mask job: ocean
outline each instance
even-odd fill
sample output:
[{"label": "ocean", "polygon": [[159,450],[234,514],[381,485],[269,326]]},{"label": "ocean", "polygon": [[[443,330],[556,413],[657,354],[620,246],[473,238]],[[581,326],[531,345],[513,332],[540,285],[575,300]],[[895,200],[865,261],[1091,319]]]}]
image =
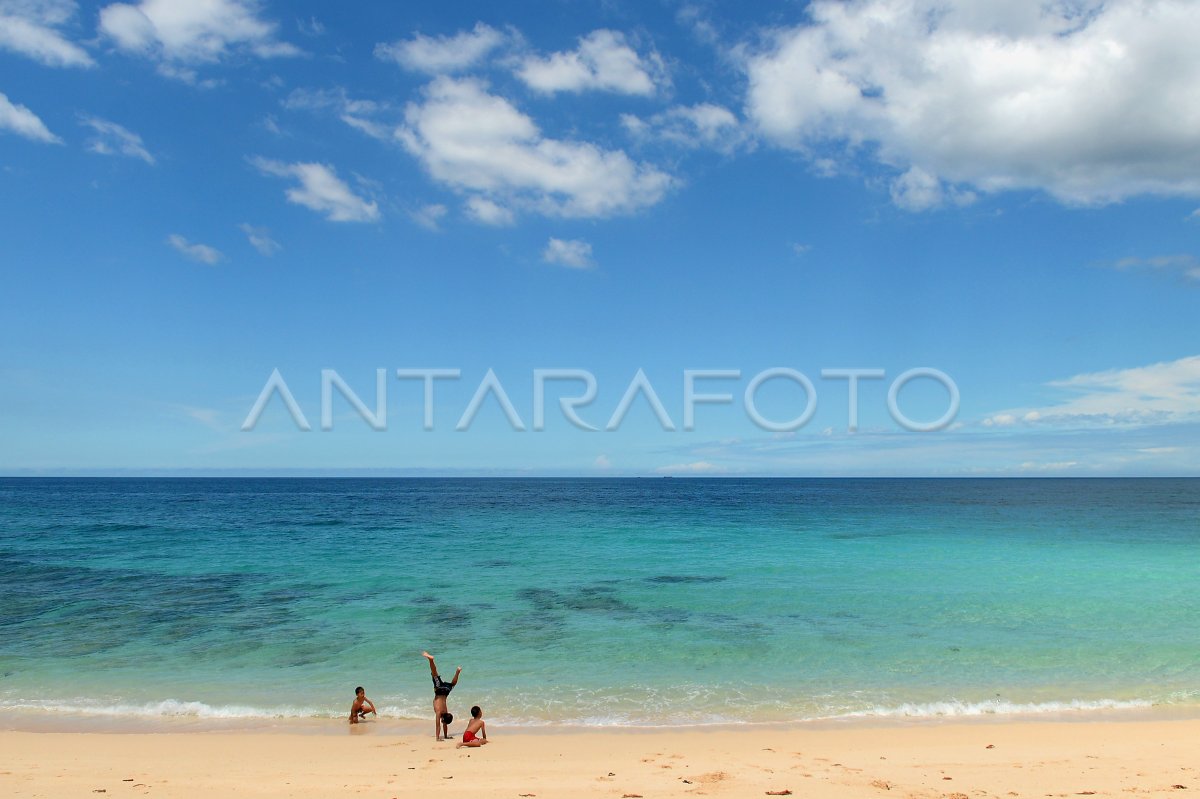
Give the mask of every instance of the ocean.
[{"label": "ocean", "polygon": [[1056,712],[1163,706],[1200,710],[1200,479],[16,479],[0,479],[0,714],[10,722],[49,711],[101,718],[287,719],[344,717],[358,684],[389,718],[427,719],[433,692],[422,650],[432,651],[444,676],[465,669],[449,703],[456,715],[479,703],[496,725],[677,725]]}]

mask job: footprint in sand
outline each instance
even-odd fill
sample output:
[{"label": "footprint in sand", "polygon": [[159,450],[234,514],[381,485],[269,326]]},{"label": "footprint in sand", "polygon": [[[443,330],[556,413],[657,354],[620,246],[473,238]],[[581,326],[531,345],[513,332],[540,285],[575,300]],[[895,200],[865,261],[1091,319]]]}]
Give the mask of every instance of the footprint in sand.
[{"label": "footprint in sand", "polygon": [[730,778],[728,774],[724,772],[719,771],[715,772],[705,773],[694,778],[696,782],[709,785],[725,781]]}]

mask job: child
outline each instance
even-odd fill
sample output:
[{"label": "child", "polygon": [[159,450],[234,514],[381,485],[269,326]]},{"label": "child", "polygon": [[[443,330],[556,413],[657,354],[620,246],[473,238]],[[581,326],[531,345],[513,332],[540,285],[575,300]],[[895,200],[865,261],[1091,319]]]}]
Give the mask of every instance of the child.
[{"label": "child", "polygon": [[488,743],[485,724],[482,711],[479,706],[472,706],[471,711],[472,719],[468,724],[467,728],[463,735],[462,741],[456,744],[456,748],[460,748],[464,746],[471,747],[478,747]]},{"label": "child", "polygon": [[365,717],[368,712],[377,715],[377,712],[372,702],[366,697],[364,688],[360,686],[355,689],[356,696],[351,708],[349,719],[350,723],[355,724]]},{"label": "child", "polygon": [[456,686],[463,668],[458,667],[452,680],[448,683],[440,677],[433,656],[426,651],[421,654],[429,663],[435,694],[433,702],[433,707],[435,719],[435,740],[440,741],[449,739],[448,724],[453,717],[449,714],[447,698],[452,689]]}]

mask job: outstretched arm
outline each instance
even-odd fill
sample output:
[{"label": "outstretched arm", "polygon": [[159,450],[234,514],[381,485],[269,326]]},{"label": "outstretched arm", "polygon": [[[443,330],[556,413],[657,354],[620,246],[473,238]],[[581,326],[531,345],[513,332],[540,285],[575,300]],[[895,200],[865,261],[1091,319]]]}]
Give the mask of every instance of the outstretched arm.
[{"label": "outstretched arm", "polygon": [[364,706],[369,708],[369,712],[373,714],[377,715],[376,709],[372,701],[364,697]]}]

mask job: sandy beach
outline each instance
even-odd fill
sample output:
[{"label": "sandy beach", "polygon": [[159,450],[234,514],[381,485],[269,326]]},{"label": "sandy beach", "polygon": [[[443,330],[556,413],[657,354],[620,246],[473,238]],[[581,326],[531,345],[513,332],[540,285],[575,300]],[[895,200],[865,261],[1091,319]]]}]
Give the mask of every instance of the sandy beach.
[{"label": "sandy beach", "polygon": [[422,734],[397,734],[383,726],[319,733],[222,731],[153,733],[0,732],[0,795],[21,797],[140,796],[175,797],[215,796],[324,797],[348,793],[372,796],[515,797],[608,797],[765,796],[779,791],[806,797],[910,796],[914,797],[1187,796],[1200,791],[1200,720],[992,721],[833,725],[756,729],[619,731],[515,732],[496,724],[490,745],[476,750],[460,749]]}]

